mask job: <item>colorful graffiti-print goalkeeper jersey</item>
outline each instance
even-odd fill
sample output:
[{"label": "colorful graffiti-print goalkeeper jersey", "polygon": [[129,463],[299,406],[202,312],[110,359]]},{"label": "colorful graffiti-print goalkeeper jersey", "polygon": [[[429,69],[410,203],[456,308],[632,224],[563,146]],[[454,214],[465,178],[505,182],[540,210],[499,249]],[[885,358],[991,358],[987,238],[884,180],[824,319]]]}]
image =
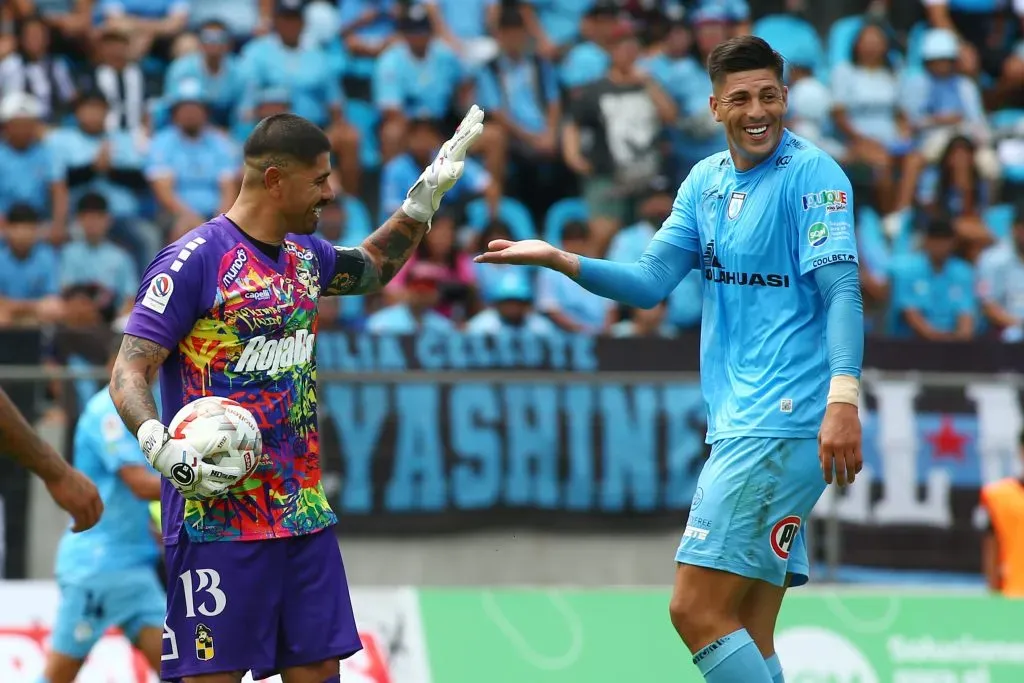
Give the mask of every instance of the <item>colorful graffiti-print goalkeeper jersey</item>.
[{"label": "colorful graffiti-print goalkeeper jersey", "polygon": [[162,416],[165,425],[184,404],[206,395],[229,397],[251,410],[261,427],[264,451],[256,473],[222,498],[188,502],[165,480],[161,494],[164,543],[177,543],[183,528],[192,542],[254,540],[307,534],[333,525],[337,520],[328,503],[321,481],[315,386],[316,363],[314,350],[318,298],[332,278],[337,256],[332,245],[315,237],[288,235],[276,261],[255,246],[231,221],[221,216],[197,228],[163,250],[148,267],[125,333],[153,341],[172,351],[160,373]]}]

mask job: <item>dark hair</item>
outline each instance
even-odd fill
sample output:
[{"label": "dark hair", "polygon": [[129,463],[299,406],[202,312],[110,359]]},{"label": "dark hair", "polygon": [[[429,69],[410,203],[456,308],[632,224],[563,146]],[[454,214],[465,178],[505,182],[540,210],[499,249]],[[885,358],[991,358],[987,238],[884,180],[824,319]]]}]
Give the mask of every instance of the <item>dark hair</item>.
[{"label": "dark hair", "polygon": [[864,34],[870,29],[875,28],[881,31],[886,41],[886,50],[883,56],[883,62],[886,68],[890,70],[895,69],[890,56],[893,40],[885,25],[877,21],[866,21],[857,33],[853,42],[851,43],[849,59],[851,64],[858,65],[858,46]]},{"label": "dark hair", "polygon": [[244,144],[244,155],[247,160],[265,157],[267,166],[283,166],[289,158],[307,166],[312,165],[321,154],[330,152],[331,144],[324,132],[317,126],[303,117],[290,113],[283,113],[270,116],[259,122]]},{"label": "dark hair", "polygon": [[925,231],[925,236],[929,238],[946,239],[955,237],[956,233],[952,224],[948,218],[937,216],[930,219],[927,224]]},{"label": "dark hair", "polygon": [[518,5],[503,6],[499,14],[498,25],[498,29],[507,28],[526,28],[525,20]]},{"label": "dark hair", "polygon": [[714,48],[708,60],[708,72],[712,83],[716,84],[729,74],[762,69],[771,69],[781,83],[785,66],[783,57],[761,38],[750,35],[744,35],[726,40]]},{"label": "dark hair", "polygon": [[99,213],[107,213],[109,208],[108,202],[103,195],[95,192],[90,192],[83,195],[77,203],[76,208],[77,213],[86,213],[90,212]]},{"label": "dark hair", "polygon": [[221,30],[227,32],[228,28],[227,24],[222,20],[217,18],[210,18],[203,22],[199,27],[200,31],[212,28]]},{"label": "dark hair", "polygon": [[561,235],[563,241],[567,239],[587,239],[590,235],[590,230],[588,225],[585,221],[571,220],[564,224]]},{"label": "dark hair", "polygon": [[35,208],[28,204],[22,203],[15,203],[9,209],[7,213],[7,223],[38,223],[40,220],[40,215]]}]

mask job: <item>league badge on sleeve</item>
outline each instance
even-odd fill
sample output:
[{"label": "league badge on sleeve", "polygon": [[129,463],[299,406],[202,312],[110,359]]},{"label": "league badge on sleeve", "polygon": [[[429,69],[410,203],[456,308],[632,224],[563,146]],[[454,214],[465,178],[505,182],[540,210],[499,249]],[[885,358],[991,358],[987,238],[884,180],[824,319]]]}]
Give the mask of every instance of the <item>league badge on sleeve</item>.
[{"label": "league badge on sleeve", "polygon": [[735,220],[738,216],[744,203],[747,194],[742,192],[732,192],[727,207],[727,216],[729,220]]},{"label": "league badge on sleeve", "polygon": [[172,278],[165,273],[159,273],[152,279],[141,303],[145,307],[159,314],[164,314],[174,289],[174,283]]},{"label": "league badge on sleeve", "polygon": [[211,660],[214,656],[214,642],[212,632],[203,623],[196,626],[195,639],[196,656],[198,660],[203,661]]}]

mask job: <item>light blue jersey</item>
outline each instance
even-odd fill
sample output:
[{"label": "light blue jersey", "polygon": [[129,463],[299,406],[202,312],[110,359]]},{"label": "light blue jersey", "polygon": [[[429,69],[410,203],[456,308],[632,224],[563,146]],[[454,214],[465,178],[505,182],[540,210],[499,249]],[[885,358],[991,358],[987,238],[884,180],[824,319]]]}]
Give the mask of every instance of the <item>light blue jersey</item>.
[{"label": "light blue jersey", "polygon": [[708,412],[708,444],[732,437],[762,437],[800,439],[816,437],[823,418],[830,376],[824,300],[811,272],[823,266],[841,262],[857,263],[851,184],[832,157],[787,130],[773,156],[747,172],[737,172],[728,152],[718,153],[697,164],[680,187],[671,215],[653,238],[699,254],[704,277],[701,353],[702,388]]},{"label": "light blue jersey", "polygon": [[85,581],[93,577],[135,568],[153,569],[158,561],[159,549],[150,528],[148,502],[137,498],[122,480],[119,473],[123,466],[149,466],[135,439],[121,421],[107,389],[103,388],[86,405],[77,423],[74,441],[74,465],[96,484],[104,504],[104,513],[96,526],[85,532],[72,533],[69,529],[60,541],[57,553],[55,572],[58,582],[69,583]]}]

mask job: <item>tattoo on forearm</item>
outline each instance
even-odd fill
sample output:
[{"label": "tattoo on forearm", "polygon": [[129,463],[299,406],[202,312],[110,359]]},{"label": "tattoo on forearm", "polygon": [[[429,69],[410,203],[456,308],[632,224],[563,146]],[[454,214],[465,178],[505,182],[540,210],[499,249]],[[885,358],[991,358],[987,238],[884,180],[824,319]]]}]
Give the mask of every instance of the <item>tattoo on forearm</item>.
[{"label": "tattoo on forearm", "polygon": [[367,259],[363,276],[358,284],[350,293],[365,293],[379,289],[389,283],[412,255],[427,231],[427,223],[417,221],[398,210],[365,240],[360,247]]},{"label": "tattoo on forearm", "polygon": [[8,455],[43,479],[49,481],[55,479],[68,469],[68,464],[55,449],[45,442],[33,429],[4,391],[0,389],[0,451]]},{"label": "tattoo on forearm", "polygon": [[125,334],[111,377],[110,393],[121,419],[133,435],[146,420],[158,418],[157,406],[150,386],[159,368],[168,356],[169,351],[155,342]]}]

